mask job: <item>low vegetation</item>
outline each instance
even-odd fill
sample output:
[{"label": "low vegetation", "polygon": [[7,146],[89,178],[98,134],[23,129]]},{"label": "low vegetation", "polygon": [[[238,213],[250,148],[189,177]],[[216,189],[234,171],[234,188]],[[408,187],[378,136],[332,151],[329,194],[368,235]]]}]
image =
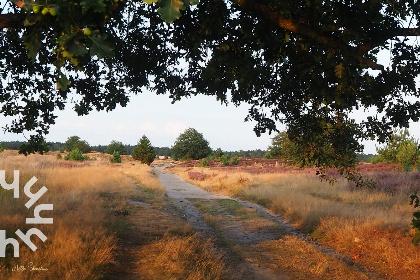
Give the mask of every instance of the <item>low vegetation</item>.
[{"label": "low vegetation", "polygon": [[[41,211],[41,217],[53,217],[55,223],[37,226],[48,238],[44,243],[36,237],[31,238],[38,248],[34,253],[24,244],[20,244],[20,258],[12,257],[12,247],[8,246],[6,258],[0,258],[0,279],[21,280],[36,280],[53,279],[84,280],[105,279],[110,275],[122,276],[121,267],[135,271],[140,271],[145,275],[143,264],[138,257],[142,254],[149,256],[159,252],[166,252],[173,247],[172,256],[182,255],[183,259],[172,259],[171,266],[146,268],[149,274],[154,276],[146,279],[165,279],[163,276],[172,274],[171,269],[175,267],[183,268],[184,272],[177,270],[175,275],[187,275],[182,279],[194,279],[198,275],[206,276],[199,279],[219,279],[223,272],[223,264],[220,254],[212,249],[212,243],[193,233],[189,224],[176,214],[167,215],[166,210],[171,206],[165,195],[165,191],[152,169],[146,165],[135,163],[127,157],[120,166],[110,164],[108,155],[95,154],[97,161],[82,162],[58,160],[56,154],[23,156],[14,151],[7,150],[0,154],[0,170],[6,170],[6,180],[10,183],[13,179],[13,170],[20,170],[20,188],[34,175],[38,180],[30,191],[34,192],[43,185],[49,189],[42,197],[39,203],[53,203],[53,211]],[[9,239],[18,228],[25,232],[28,228],[24,219],[34,215],[25,207],[26,197],[15,199],[11,193],[0,188],[0,227],[8,233]],[[143,203],[151,207],[139,207],[134,203]],[[135,242],[136,247],[125,247]],[[142,258],[142,262],[151,262],[146,258]],[[132,264],[126,262],[134,257]],[[43,271],[30,270],[37,267]],[[208,251],[207,256],[199,254]]]},{"label": "low vegetation", "polygon": [[[323,243],[348,256],[356,262],[384,276],[387,275],[393,279],[415,279],[420,271],[420,248],[413,245],[412,240],[414,233],[410,226],[413,215],[413,207],[410,203],[410,194],[420,189],[420,176],[418,172],[398,172],[399,165],[382,164],[377,166],[366,164],[359,168],[366,177],[376,181],[377,189],[359,188],[331,171],[329,176],[337,176],[337,182],[333,185],[321,181],[315,175],[313,169],[283,169],[288,171],[282,173],[280,167],[271,166],[278,171],[274,173],[253,172],[263,167],[201,167],[173,168],[172,170],[188,181],[205,189],[235,196],[240,199],[258,203],[285,217],[292,225],[316,238]],[[271,170],[268,166],[265,170]]]}]

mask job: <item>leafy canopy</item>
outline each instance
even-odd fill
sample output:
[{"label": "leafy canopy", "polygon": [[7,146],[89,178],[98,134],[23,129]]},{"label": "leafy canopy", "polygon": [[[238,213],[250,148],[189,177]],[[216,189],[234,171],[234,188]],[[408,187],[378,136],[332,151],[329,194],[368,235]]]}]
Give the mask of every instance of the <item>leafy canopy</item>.
[{"label": "leafy canopy", "polygon": [[205,158],[210,155],[212,151],[207,140],[203,136],[203,135],[193,128],[189,128],[179,135],[174,144],[172,148],[172,157],[176,160],[183,160],[192,159],[196,160],[200,159]]},{"label": "leafy canopy", "polygon": [[79,136],[70,136],[72,137],[68,137],[68,138],[64,144],[64,147],[66,151],[70,152],[76,149],[77,149],[82,153],[87,153],[91,151],[91,147],[90,146],[85,140],[81,140]]},{"label": "leafy canopy", "polygon": [[383,147],[378,147],[377,150],[378,156],[373,159],[373,163],[384,162],[393,163],[397,163],[401,165],[405,171],[409,171],[420,167],[420,146],[419,141],[410,136],[409,132],[406,130],[401,130],[400,132],[396,131],[392,134],[392,138],[387,141]]},{"label": "leafy canopy", "polygon": [[[2,79],[0,86],[0,113],[13,119],[4,129],[17,133],[31,131],[31,147],[22,152],[31,152],[42,149],[43,136],[55,122],[56,110],[62,110],[71,100],[78,115],[86,115],[92,110],[112,110],[118,105],[125,106],[129,100],[129,95],[148,90],[161,94],[167,93],[174,102],[183,98],[199,94],[212,95],[222,102],[236,104],[246,103],[251,106],[246,120],[256,120],[255,130],[257,134],[276,131],[279,123],[287,124],[289,138],[303,149],[303,154],[311,156],[310,162],[320,167],[331,165],[312,149],[328,142],[332,153],[338,156],[338,165],[347,166],[354,165],[347,155],[362,149],[360,140],[371,138],[384,141],[391,135],[394,127],[407,127],[410,121],[418,121],[420,116],[419,88],[416,82],[420,72],[419,45],[415,37],[419,36],[420,6],[416,0],[338,0],[334,1],[304,0],[289,1],[281,0],[161,0],[129,1],[115,0],[39,0],[10,2],[4,7],[0,16],[1,37],[0,52],[0,68]],[[356,109],[375,109],[374,113],[362,122],[356,122],[349,114]],[[390,55],[390,61],[382,65],[377,58],[382,50]],[[34,6],[47,9],[50,13],[35,13]]]},{"label": "leafy canopy", "polygon": [[121,155],[126,155],[127,153],[127,151],[125,147],[122,142],[116,141],[117,140],[112,140],[108,146],[106,148],[104,152],[108,154],[113,154],[116,152],[120,153],[118,154]]}]

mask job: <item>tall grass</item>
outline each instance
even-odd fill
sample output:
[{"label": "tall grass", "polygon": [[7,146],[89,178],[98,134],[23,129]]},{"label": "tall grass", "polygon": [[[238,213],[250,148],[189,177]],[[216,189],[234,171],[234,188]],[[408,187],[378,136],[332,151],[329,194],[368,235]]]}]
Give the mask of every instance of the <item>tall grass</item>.
[{"label": "tall grass", "polygon": [[357,188],[343,179],[339,179],[336,184],[332,185],[321,181],[317,177],[306,172],[295,172],[271,174],[254,174],[234,171],[227,169],[223,171],[207,168],[190,168],[174,170],[183,178],[201,187],[213,191],[232,195],[264,205],[274,212],[282,215],[296,227],[307,232],[340,251],[349,255],[356,261],[371,265],[385,274],[394,276],[398,279],[415,279],[412,272],[420,273],[420,249],[413,246],[410,241],[410,224],[414,209],[409,204],[409,196],[412,191],[420,190],[419,173],[404,173],[392,171],[386,172],[370,172],[365,176],[375,179],[378,183],[378,189],[364,189]]},{"label": "tall grass", "polygon": [[[137,199],[159,206],[142,211],[142,215],[166,215],[164,205],[168,202],[165,197],[165,190],[151,167],[124,159],[123,164],[110,164],[105,155],[94,154],[99,160],[84,163],[60,160],[53,154],[41,156],[37,155],[23,156],[11,151],[6,151],[0,154],[0,170],[6,170],[6,179],[10,184],[13,179],[13,170],[20,170],[20,199],[14,199],[12,191],[6,191],[0,188],[0,230],[7,230],[8,236],[18,239],[13,233],[20,228],[24,233],[31,227],[36,227],[48,237],[44,243],[36,237],[30,238],[38,248],[34,253],[21,241],[19,258],[12,258],[12,246],[8,247],[7,258],[0,258],[0,279],[21,280],[90,280],[101,279],[104,274],[113,270],[111,264],[121,260],[121,253],[137,257],[143,254],[138,265],[134,263],[131,267],[123,267],[128,271],[144,271],[157,277],[164,271],[165,275],[180,275],[186,279],[219,279],[224,272],[224,266],[221,257],[210,241],[205,241],[197,235],[191,235],[191,225],[168,220],[155,221],[156,228],[138,223],[134,218],[138,213],[123,219],[115,214],[127,209],[135,208],[129,203]],[[54,209],[50,211],[42,211],[41,216],[47,218],[53,217],[54,224],[26,226],[25,217],[33,217],[33,206],[28,210],[24,205],[28,199],[23,192],[23,186],[33,175],[38,179],[31,189],[32,194],[43,186],[49,189],[36,204],[53,204]],[[140,244],[139,248],[122,251],[117,236],[127,238],[126,243],[152,240],[152,244]],[[157,259],[161,264],[165,263],[166,253],[169,253],[171,264],[162,269],[160,265],[156,266],[155,252],[159,252]],[[145,237],[139,236],[130,229],[141,226]],[[161,228],[168,227],[168,234],[162,239]],[[122,234],[129,231],[133,236]],[[151,264],[145,268],[144,263]]]},{"label": "tall grass", "polygon": [[222,254],[214,248],[213,244],[210,240],[204,241],[199,234],[194,234],[186,237],[174,236],[168,236],[145,247],[138,253],[138,271],[147,279],[159,279],[163,280],[170,279],[177,279],[194,280],[198,279],[207,280],[216,280],[224,278],[226,272]]},{"label": "tall grass", "polygon": [[[25,232],[30,226],[25,224],[25,218],[33,216],[33,207],[28,210],[24,205],[27,199],[22,190],[25,183],[34,175],[38,180],[31,189],[33,193],[43,186],[49,189],[36,204],[51,203],[55,206],[53,211],[41,211],[41,217],[54,217],[54,223],[50,225],[30,225],[41,230],[48,238],[44,243],[36,237],[31,238],[38,248],[34,253],[22,242],[20,242],[20,258],[12,258],[10,254],[5,258],[0,260],[0,279],[99,279],[101,275],[101,268],[112,261],[116,242],[114,235],[104,226],[104,222],[110,214],[109,207],[101,197],[101,193],[120,191],[132,187],[131,181],[111,167],[97,166],[89,166],[85,164],[71,163],[56,160],[54,156],[46,156],[32,155],[27,157],[6,153],[0,156],[0,170],[7,170],[7,181],[11,181],[13,174],[12,170],[20,170],[20,199],[15,199],[1,190],[0,226],[8,233],[8,237],[19,238],[13,234],[18,228]],[[115,204],[123,204],[125,201],[116,201]],[[41,270],[33,270],[34,267]]]}]

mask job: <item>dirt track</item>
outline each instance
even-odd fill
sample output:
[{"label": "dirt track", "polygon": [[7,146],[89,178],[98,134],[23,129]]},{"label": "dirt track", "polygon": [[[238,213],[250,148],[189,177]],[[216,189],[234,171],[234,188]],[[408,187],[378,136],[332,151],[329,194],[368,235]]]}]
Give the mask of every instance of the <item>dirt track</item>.
[{"label": "dirt track", "polygon": [[[163,172],[163,167],[155,167],[159,174],[159,178],[161,182],[165,187],[167,191],[167,196],[172,199],[175,206],[182,212],[185,219],[193,225],[194,229],[207,238],[211,238],[215,243],[222,247],[218,234],[214,229],[208,226],[204,220],[203,213],[198,210],[190,199],[209,200],[215,200],[230,199],[230,197],[212,193],[197,187],[185,181],[175,174]],[[223,250],[232,267],[230,267],[232,274],[232,278],[241,279],[289,279],[286,275],[282,275],[266,269],[260,268],[259,265],[251,262],[244,262],[237,256],[231,252],[227,252],[225,247]],[[281,232],[276,229],[270,233],[266,231],[264,235],[261,231],[257,233],[246,232],[241,230],[240,226],[233,226],[232,218],[228,213],[226,221],[231,224],[228,240],[243,244],[252,243],[262,238],[280,238]]]},{"label": "dirt track", "polygon": [[[351,261],[340,256],[326,248],[321,247],[308,239],[306,235],[298,232],[280,217],[270,212],[263,207],[249,202],[240,201],[224,196],[208,192],[182,180],[178,175],[164,172],[163,167],[155,167],[161,182],[166,188],[168,195],[187,221],[193,225],[194,229],[217,244],[227,257],[228,266],[232,272],[232,279],[369,279],[380,279],[360,267],[356,267]],[[300,245],[305,248],[297,253],[295,247]]]}]

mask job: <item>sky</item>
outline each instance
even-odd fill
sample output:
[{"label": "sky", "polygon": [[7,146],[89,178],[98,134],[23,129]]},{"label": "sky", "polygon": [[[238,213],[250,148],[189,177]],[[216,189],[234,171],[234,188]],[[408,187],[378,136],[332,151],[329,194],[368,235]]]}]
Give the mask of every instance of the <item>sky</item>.
[{"label": "sky", "polygon": [[[225,151],[250,150],[260,149],[265,150],[271,143],[271,139],[274,135],[267,134],[257,137],[253,130],[255,122],[243,122],[248,112],[248,107],[244,105],[238,107],[222,105],[214,97],[206,96],[197,96],[171,104],[171,99],[166,95],[158,95],[148,92],[137,95],[131,96],[130,101],[126,107],[118,107],[109,113],[93,111],[88,116],[78,116],[72,109],[71,103],[64,111],[58,111],[58,117],[55,124],[51,127],[50,132],[46,137],[47,141],[56,142],[65,142],[68,137],[75,135],[86,141],[91,145],[107,145],[113,140],[132,145],[136,144],[142,135],[146,135],[155,147],[169,147],[173,145],[177,137],[188,128],[194,128],[203,135],[213,149],[220,148]],[[0,134],[0,141],[25,140],[24,135],[8,134]],[[0,116],[0,125],[5,117]]]},{"label": "sky", "polygon": [[[65,142],[68,137],[75,135],[86,141],[91,145],[108,145],[113,139],[126,144],[135,145],[142,135],[146,135],[155,147],[171,147],[178,136],[188,128],[194,128],[203,135],[213,149],[220,148],[225,151],[253,150],[257,149],[266,150],[271,143],[271,138],[275,135],[264,134],[260,137],[256,136],[253,130],[255,122],[244,122],[249,108],[246,104],[238,107],[231,105],[221,105],[214,97],[199,95],[171,104],[171,99],[166,95],[157,95],[150,92],[145,92],[141,94],[132,96],[130,101],[126,107],[118,107],[110,112],[102,112],[92,111],[88,116],[78,116],[72,109],[71,103],[64,111],[58,111],[58,117],[55,125],[51,126],[50,133],[46,136],[47,141],[56,142]],[[0,141],[25,141],[24,135],[8,134],[0,134]],[[365,143],[365,153],[376,153],[377,142],[369,141]],[[411,125],[410,132],[416,139],[420,139],[420,123]],[[359,121],[363,120],[368,114],[361,112],[357,112],[352,115]],[[0,115],[0,124],[4,123],[4,117]],[[279,130],[286,128],[280,126]]]}]

